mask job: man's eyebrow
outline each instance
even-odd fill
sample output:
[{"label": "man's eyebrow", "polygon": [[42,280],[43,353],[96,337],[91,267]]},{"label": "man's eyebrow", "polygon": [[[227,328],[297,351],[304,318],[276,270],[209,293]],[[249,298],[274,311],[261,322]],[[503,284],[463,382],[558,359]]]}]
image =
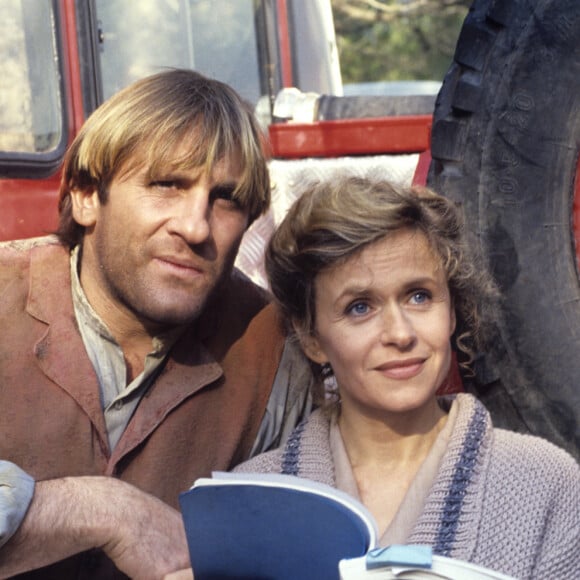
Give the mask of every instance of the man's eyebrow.
[{"label": "man's eyebrow", "polygon": [[228,180],[217,181],[211,186],[213,187],[234,188],[238,187],[239,183],[239,182],[235,180],[227,179]]},{"label": "man's eyebrow", "polygon": [[227,180],[225,181],[219,181],[215,183],[211,186],[210,190],[214,192],[221,192],[234,193],[239,187],[239,182],[232,180]]},{"label": "man's eyebrow", "polygon": [[165,177],[173,177],[179,179],[196,179],[205,172],[203,167],[184,168],[179,166],[171,166],[171,164],[163,164],[153,163],[152,165],[143,168],[144,173],[150,177],[154,178]]}]

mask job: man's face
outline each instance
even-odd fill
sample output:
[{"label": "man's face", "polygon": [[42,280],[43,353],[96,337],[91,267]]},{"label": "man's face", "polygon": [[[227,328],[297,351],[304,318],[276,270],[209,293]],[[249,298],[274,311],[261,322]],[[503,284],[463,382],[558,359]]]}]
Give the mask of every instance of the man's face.
[{"label": "man's face", "polygon": [[91,305],[113,331],[129,332],[143,327],[149,332],[158,332],[190,321],[198,317],[220,280],[230,272],[244,232],[248,224],[248,212],[230,198],[241,174],[236,156],[220,160],[209,175],[201,170],[172,170],[150,181],[147,176],[147,166],[117,177],[111,182],[107,203],[100,203],[96,192],[73,192],[74,218],[85,227],[80,277],[83,288]]}]

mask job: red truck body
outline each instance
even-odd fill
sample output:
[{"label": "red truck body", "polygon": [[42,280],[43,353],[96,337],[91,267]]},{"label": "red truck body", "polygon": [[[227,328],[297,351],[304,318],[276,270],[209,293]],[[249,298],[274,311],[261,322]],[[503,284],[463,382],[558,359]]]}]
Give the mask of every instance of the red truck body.
[{"label": "red truck body", "polygon": [[[97,56],[88,52],[99,52],[93,38],[104,33],[93,28],[101,25],[94,10],[79,9],[80,2],[73,0],[52,1],[55,60],[58,64],[62,127],[61,141],[48,153],[2,151],[0,146],[0,241],[39,236],[55,230],[57,222],[57,200],[60,177],[58,168],[66,147],[75,136],[88,114],[107,96],[99,86],[100,69]],[[365,155],[415,153],[428,151],[432,116],[425,114],[357,119],[313,120],[307,123],[271,122],[268,127],[272,156],[281,159],[294,159],[308,157],[339,157],[347,155]],[[340,82],[326,82],[317,87],[308,80],[317,76],[316,69],[303,75],[304,87],[295,71],[300,65],[304,72],[306,59],[296,63],[296,44],[305,42],[305,35],[315,35],[316,28],[299,29],[300,21],[291,21],[293,0],[277,0],[273,2],[254,2],[255,10],[261,10],[270,15],[271,37],[268,42],[275,44],[275,61],[267,65],[278,71],[273,90],[294,86],[306,91],[330,89],[336,93],[342,92]],[[334,66],[329,55],[322,52],[312,56],[317,66],[329,70]],[[315,13],[317,18],[328,20],[327,2],[322,2],[323,9]],[[26,0],[21,1],[24,26],[27,17]],[[0,0],[0,6],[4,2],[16,7],[18,0]],[[272,100],[275,95],[270,93],[262,98]],[[323,25],[330,28],[333,35],[332,22]],[[265,79],[262,84],[272,84],[271,79]],[[303,9],[298,6],[294,10],[299,12]]]}]

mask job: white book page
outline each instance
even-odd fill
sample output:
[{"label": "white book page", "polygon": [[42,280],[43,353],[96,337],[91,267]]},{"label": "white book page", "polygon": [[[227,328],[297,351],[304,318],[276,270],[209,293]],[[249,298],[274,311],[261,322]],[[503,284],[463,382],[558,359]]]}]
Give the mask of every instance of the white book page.
[{"label": "white book page", "polygon": [[367,570],[364,557],[341,560],[339,564],[340,580],[361,580],[365,578],[376,580],[517,580],[512,577],[468,562],[436,555],[433,555],[432,569],[424,569],[398,566],[378,568]]}]

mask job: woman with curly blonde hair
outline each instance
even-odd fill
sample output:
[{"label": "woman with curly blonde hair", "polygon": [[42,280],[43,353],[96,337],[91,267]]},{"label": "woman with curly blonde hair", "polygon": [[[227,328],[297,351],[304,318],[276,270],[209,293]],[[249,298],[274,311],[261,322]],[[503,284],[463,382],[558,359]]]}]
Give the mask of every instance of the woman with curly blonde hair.
[{"label": "woman with curly blonde hair", "polygon": [[296,337],[319,383],[319,408],[292,435],[283,448],[263,454],[236,468],[236,472],[278,472],[309,478],[341,489],[359,498],[377,519],[381,546],[397,543],[430,544],[434,553],[466,560],[518,578],[580,578],[580,472],[575,460],[548,441],[495,428],[485,407],[471,394],[437,395],[450,370],[453,349],[465,370],[485,345],[499,295],[483,263],[467,242],[461,212],[454,203],[425,188],[406,188],[367,178],[337,176],[312,186],[297,200],[270,241],[265,261],[272,291],[292,334]]}]

